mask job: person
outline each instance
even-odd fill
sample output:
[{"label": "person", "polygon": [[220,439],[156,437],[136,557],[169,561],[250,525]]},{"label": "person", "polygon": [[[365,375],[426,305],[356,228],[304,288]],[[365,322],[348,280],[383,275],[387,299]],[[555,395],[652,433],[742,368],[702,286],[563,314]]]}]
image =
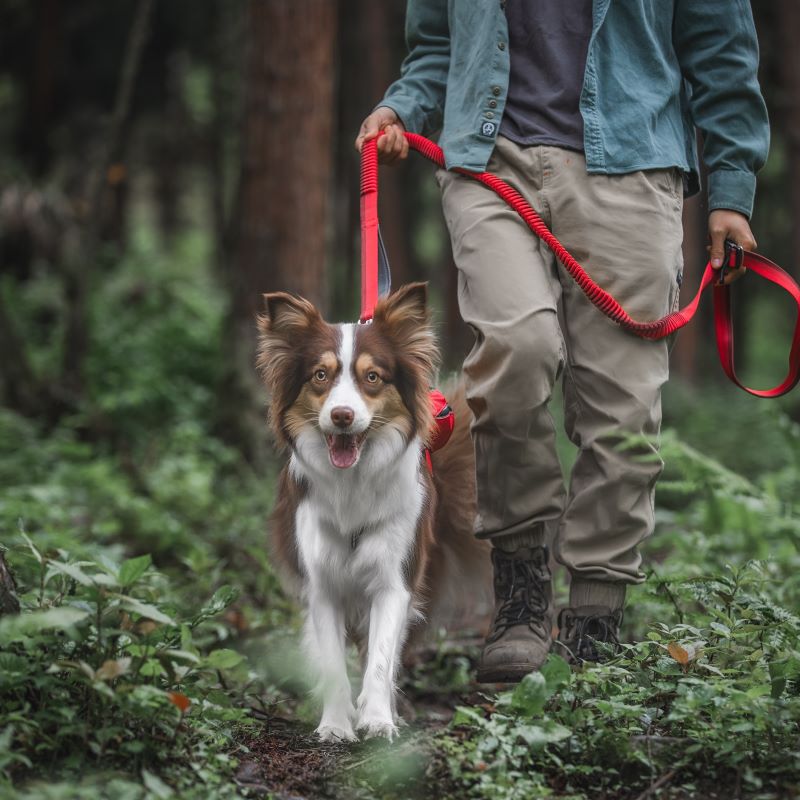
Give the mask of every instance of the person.
[{"label": "person", "polygon": [[[637,547],[654,529],[654,487],[664,465],[658,454],[662,387],[668,376],[668,342],[641,340],[608,321],[557,266],[551,253],[492,191],[451,169],[494,172],[516,187],[596,282],[613,294],[634,318],[652,321],[677,307],[682,274],[682,201],[700,188],[696,131],[700,131],[708,176],[710,256],[714,268],[721,266],[726,238],[754,250],[750,226],[757,172],[765,161],[769,143],[768,117],[757,79],[758,45],[748,0],[540,0],[536,1],[408,0],[406,27],[408,52],[399,77],[361,127],[355,147],[383,131],[377,147],[382,161],[391,163],[408,155],[403,131],[438,135],[448,169],[436,173],[458,273],[459,312],[475,334],[475,345],[463,364],[475,446],[478,511],[475,535],[491,538],[496,603],[494,620],[478,665],[479,681],[513,681],[540,667],[551,647],[552,588],[547,543],[553,539],[556,560],[570,571],[570,599],[558,620],[560,646],[572,659],[597,660],[618,642],[626,586],[645,580]],[[549,404],[558,377],[563,379],[565,428],[578,453],[566,488],[561,474]]]}]

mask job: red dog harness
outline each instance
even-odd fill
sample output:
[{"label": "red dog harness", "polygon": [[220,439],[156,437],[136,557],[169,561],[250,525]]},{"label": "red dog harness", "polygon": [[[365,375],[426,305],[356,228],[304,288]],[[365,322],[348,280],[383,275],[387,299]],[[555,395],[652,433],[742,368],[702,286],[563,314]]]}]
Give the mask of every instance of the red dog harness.
[{"label": "red dog harness", "polygon": [[454,413],[443,394],[438,389],[430,389],[430,401],[431,409],[434,419],[434,426],[429,445],[425,451],[426,462],[431,472],[433,471],[431,452],[439,449],[447,443],[453,431],[455,424]]},{"label": "red dog harness", "polygon": [[[706,266],[697,293],[685,307],[653,322],[639,322],[630,317],[612,296],[595,283],[547,227],[537,213],[515,189],[497,176],[488,172],[475,173],[459,168],[457,172],[486,185],[515,210],[536,236],[545,242],[591,302],[613,321],[632,333],[643,338],[656,340],[668,336],[686,325],[696,313],[702,293],[709,286],[713,287],[714,318],[718,352],[724,372],[737,386],[758,397],[773,398],[787,394],[800,380],[800,287],[784,270],[763,256],[749,252],[729,243],[726,249],[725,263],[719,271],[719,280],[709,261]],[[782,383],[770,389],[758,390],[742,385],[735,373],[733,332],[730,287],[721,282],[726,270],[744,267],[786,291],[793,299],[798,309],[789,358],[788,372]],[[362,150],[361,181],[362,283],[361,322],[370,321],[379,293],[379,268],[388,275],[388,267],[378,229],[378,171],[377,138],[364,143]],[[443,169],[445,165],[444,153],[437,144],[417,134],[405,133],[409,146]],[[432,449],[445,444],[453,427],[452,419],[437,428]],[[435,412],[438,401],[431,400]]]}]

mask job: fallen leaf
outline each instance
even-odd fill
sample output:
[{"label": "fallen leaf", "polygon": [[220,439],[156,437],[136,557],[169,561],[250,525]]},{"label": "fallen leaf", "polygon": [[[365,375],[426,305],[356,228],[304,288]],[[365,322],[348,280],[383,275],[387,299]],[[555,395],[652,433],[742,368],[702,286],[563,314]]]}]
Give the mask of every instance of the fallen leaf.
[{"label": "fallen leaf", "polygon": [[149,619],[145,619],[139,621],[135,626],[136,632],[143,635],[147,635],[153,631],[158,627],[156,623]]},{"label": "fallen leaf", "polygon": [[682,665],[686,666],[689,662],[689,654],[687,650],[675,643],[670,643],[667,648],[669,653],[672,657],[675,660]]},{"label": "fallen leaf", "polygon": [[169,700],[177,707],[178,707],[182,714],[191,706],[191,700],[185,695],[178,692],[168,692]]},{"label": "fallen leaf", "polygon": [[117,660],[106,660],[98,669],[95,674],[96,679],[105,681],[114,679],[126,673],[128,670],[131,660],[128,656]]}]

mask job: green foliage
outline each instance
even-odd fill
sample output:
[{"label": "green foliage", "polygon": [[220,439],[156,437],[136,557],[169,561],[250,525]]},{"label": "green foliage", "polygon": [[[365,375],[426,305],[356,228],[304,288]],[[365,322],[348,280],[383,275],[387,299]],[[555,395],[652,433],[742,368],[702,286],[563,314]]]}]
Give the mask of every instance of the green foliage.
[{"label": "green foliage", "polygon": [[[460,707],[450,729],[436,743],[457,796],[496,798],[559,797],[635,797],[660,778],[669,788],[702,795],[704,791],[737,791],[758,798],[793,796],[800,785],[800,621],[793,609],[800,607],[800,534],[794,490],[797,429],[787,419],[773,412],[771,420],[759,419],[765,439],[780,431],[796,444],[781,451],[740,453],[738,461],[748,465],[748,479],[668,431],[664,436],[662,454],[668,464],[659,499],[658,530],[648,544],[649,581],[629,593],[626,632],[633,641],[608,663],[571,672],[559,656],[552,655],[539,675],[529,675],[515,690],[497,695],[488,707]],[[711,429],[700,429],[695,438],[705,450],[727,447],[730,431],[715,441]],[[621,446],[637,447],[636,440]]]},{"label": "green foliage", "polygon": [[[136,234],[128,255],[105,272],[93,295],[87,403],[53,430],[0,408],[0,542],[19,585],[23,613],[0,618],[0,797],[12,786],[19,797],[167,797],[225,797],[237,795],[231,774],[253,723],[246,709],[251,697],[269,703],[269,690],[249,668],[239,633],[288,622],[288,614],[266,556],[265,519],[271,500],[271,474],[257,476],[236,452],[211,433],[215,422],[214,391],[221,360],[218,346],[222,306],[205,270],[196,270],[204,246],[186,236],[177,242],[169,260],[155,249],[144,231]],[[33,279],[10,298],[20,329],[35,330],[34,320],[47,312],[59,317],[58,299],[47,293],[44,280]],[[38,372],[45,375],[59,357],[53,341],[33,335],[25,342]]]},{"label": "green foliage", "polygon": [[453,721],[454,729],[441,740],[453,780],[473,797],[516,798],[569,794],[586,798],[606,794],[628,796],[639,792],[664,775],[688,791],[705,785],[740,786],[763,797],[779,797],[797,785],[800,768],[800,618],[773,603],[765,592],[769,578],[760,564],[754,563],[719,578],[694,581],[674,591],[697,608],[694,624],[654,623],[645,640],[624,646],[620,655],[605,665],[588,666],[571,674],[562,658],[552,654],[541,673],[529,675],[512,691],[498,695],[490,715],[473,708],[460,708]]},{"label": "green foliage", "polygon": [[[23,531],[12,542],[7,555],[19,582],[22,613],[0,618],[0,773],[7,784],[19,770],[60,760],[66,771],[86,760],[106,765],[123,765],[155,785],[159,771],[169,772],[169,783],[216,784],[231,771],[235,736],[248,724],[245,711],[233,703],[237,696],[227,687],[247,679],[247,668],[240,653],[219,646],[223,632],[214,619],[236,599],[231,587],[220,587],[206,603],[185,613],[179,607],[167,578],[153,569],[148,555],[117,562],[101,554],[95,560],[71,558],[67,551],[42,552]],[[193,755],[184,770],[175,766],[189,751]]]}]

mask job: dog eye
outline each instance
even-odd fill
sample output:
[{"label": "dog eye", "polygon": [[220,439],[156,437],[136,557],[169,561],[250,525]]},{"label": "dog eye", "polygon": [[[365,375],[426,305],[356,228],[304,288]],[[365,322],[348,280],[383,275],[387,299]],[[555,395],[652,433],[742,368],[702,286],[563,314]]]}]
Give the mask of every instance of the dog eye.
[{"label": "dog eye", "polygon": [[321,382],[325,381],[327,377],[327,373],[325,369],[319,368],[314,373],[314,377],[317,381]]},{"label": "dog eye", "polygon": [[370,383],[374,384],[378,382],[379,378],[380,377],[376,371],[369,371],[366,375],[366,380]]}]

